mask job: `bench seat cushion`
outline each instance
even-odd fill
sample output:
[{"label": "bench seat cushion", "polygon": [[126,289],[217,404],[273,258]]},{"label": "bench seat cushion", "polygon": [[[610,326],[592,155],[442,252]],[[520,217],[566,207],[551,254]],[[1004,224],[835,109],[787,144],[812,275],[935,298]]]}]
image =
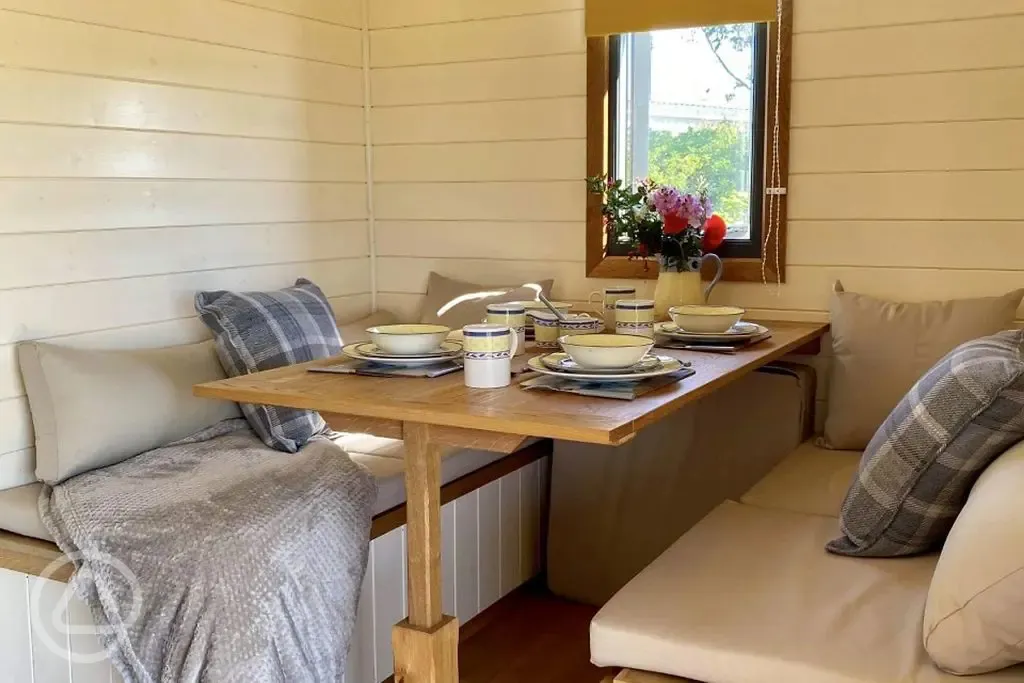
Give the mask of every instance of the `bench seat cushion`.
[{"label": "bench seat cushion", "polygon": [[[403,444],[400,440],[386,439],[359,434],[341,436],[337,442],[348,451],[353,460],[366,468],[377,479],[378,495],[372,514],[377,515],[405,503],[406,497],[404,479],[404,457]],[[24,486],[0,491],[0,529],[21,535],[53,542],[51,537],[39,518],[37,503],[42,484],[35,483]],[[446,484],[481,468],[504,457],[501,453],[468,449],[450,449],[442,455],[442,484]]]},{"label": "bench seat cushion", "polygon": [[767,508],[816,515],[838,517],[845,496],[856,474],[862,454],[858,451],[839,451],[826,449],[815,445],[812,440],[804,443],[783,460],[741,498],[741,503]]},{"label": "bench seat cushion", "polygon": [[[829,555],[822,548],[837,532],[837,519],[748,506],[730,501],[723,503],[628,584],[596,615],[591,626],[591,657],[596,665],[634,668],[715,683],[950,683],[963,680],[941,671],[933,665],[922,647],[922,613],[936,557],[931,555],[898,560],[854,559]],[[1024,682],[1024,671],[1016,667],[988,676],[985,683]]]}]

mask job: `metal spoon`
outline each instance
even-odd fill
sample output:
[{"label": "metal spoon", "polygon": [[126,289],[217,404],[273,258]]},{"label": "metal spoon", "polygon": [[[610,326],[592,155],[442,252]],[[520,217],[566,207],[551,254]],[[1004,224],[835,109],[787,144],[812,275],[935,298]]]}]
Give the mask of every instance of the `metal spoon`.
[{"label": "metal spoon", "polygon": [[566,316],[553,305],[542,292],[538,292],[537,296],[539,301],[540,301],[556,316],[559,321],[564,321],[567,319]]}]

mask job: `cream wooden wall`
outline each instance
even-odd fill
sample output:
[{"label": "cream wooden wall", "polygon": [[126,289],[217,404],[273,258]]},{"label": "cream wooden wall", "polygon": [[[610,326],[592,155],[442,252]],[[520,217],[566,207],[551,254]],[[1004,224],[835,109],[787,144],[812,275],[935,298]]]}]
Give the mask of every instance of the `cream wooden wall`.
[{"label": "cream wooden wall", "polygon": [[206,335],[194,318],[192,296],[200,288],[274,288],[306,275],[323,286],[342,317],[367,312],[371,303],[364,119],[363,19],[359,0],[0,0],[0,468],[17,470],[31,458],[32,429],[14,354],[14,342],[31,338],[100,346],[145,346],[187,342]]},{"label": "cream wooden wall", "polygon": [[[795,0],[788,284],[780,288],[726,283],[714,298],[787,317],[823,318],[832,281],[840,277],[848,289],[907,300],[997,294],[1024,285],[1024,72],[1024,0]],[[554,274],[557,296],[580,300],[603,283],[584,278],[583,256],[585,76],[582,0],[531,0],[514,4],[495,0],[371,0],[369,15],[377,264],[381,306],[414,311],[430,269],[496,284]]]}]

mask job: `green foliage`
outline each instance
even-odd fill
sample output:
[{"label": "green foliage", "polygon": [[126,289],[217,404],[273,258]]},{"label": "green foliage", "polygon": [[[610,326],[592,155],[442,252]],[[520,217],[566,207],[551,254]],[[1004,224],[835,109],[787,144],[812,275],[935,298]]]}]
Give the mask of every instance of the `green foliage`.
[{"label": "green foliage", "polygon": [[729,225],[749,220],[749,192],[742,191],[744,175],[750,167],[749,141],[736,123],[722,121],[709,126],[692,128],[685,132],[651,131],[649,141],[649,177],[654,183],[707,192],[714,204],[714,212],[722,216]]}]

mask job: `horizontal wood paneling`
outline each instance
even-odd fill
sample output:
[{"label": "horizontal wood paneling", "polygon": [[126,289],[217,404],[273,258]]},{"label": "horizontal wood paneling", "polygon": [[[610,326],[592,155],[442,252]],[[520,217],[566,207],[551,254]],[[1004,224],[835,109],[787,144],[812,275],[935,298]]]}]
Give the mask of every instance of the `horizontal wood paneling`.
[{"label": "horizontal wood paneling", "polygon": [[297,222],[361,219],[367,217],[366,192],[364,184],[213,181],[0,179],[0,232],[78,231],[82,230],[180,225],[205,225],[222,223]]},{"label": "horizontal wood paneling", "polygon": [[789,246],[787,262],[794,265],[855,266],[865,264],[882,267],[908,268],[919,267],[929,268],[983,270],[987,269],[1024,271],[1024,221],[877,221],[799,221],[789,223]]},{"label": "horizontal wood paneling", "polygon": [[0,122],[31,122],[50,125],[157,130],[243,137],[254,137],[359,144],[364,143],[364,113],[361,106],[323,104],[212,90],[0,67]]},{"label": "horizontal wood paneling", "polygon": [[1003,15],[1024,12],[1024,0],[983,0],[975,2],[961,0],[873,0],[798,0],[794,5],[794,32],[824,31],[888,25],[943,21]]},{"label": "horizontal wood paneling", "polygon": [[999,68],[1024,66],[1024,52],[1020,45],[1020,36],[1024,30],[1024,14],[1016,16],[872,28],[837,32],[798,34],[793,39],[793,78],[797,80],[857,76]]},{"label": "horizontal wood paneling", "polygon": [[365,221],[344,223],[224,225],[115,231],[92,231],[72,233],[24,233],[13,235],[0,235],[0,252],[18,255],[18,259],[0,270],[0,289],[30,287],[105,279],[114,279],[189,271],[244,267],[270,263],[289,263],[369,256],[369,249]]},{"label": "horizontal wood paneling", "polygon": [[4,11],[0,24],[0,65],[70,73],[82,73],[117,79],[149,81],[352,105],[362,105],[363,74],[359,68],[327,64],[227,47],[89,25]]},{"label": "horizontal wood paneling", "polygon": [[381,220],[375,224],[377,256],[435,257],[471,258],[490,253],[507,259],[538,260],[556,260],[579,254],[584,248],[584,236],[582,222],[542,222],[520,221],[493,222],[481,221],[399,221]]},{"label": "horizontal wood paneling", "polygon": [[829,128],[809,128],[793,130],[791,134],[790,172],[794,174],[847,172],[961,170],[1024,170],[1024,119],[1010,120],[938,123],[915,123]]},{"label": "horizontal wood paneling", "polygon": [[574,221],[579,219],[585,209],[586,193],[583,180],[575,181],[465,183],[376,183],[374,188],[377,218],[384,220],[394,219],[407,220],[425,219],[432,220],[488,220],[499,216],[503,219],[527,221],[541,218],[552,221]]},{"label": "horizontal wood paneling", "polygon": [[463,143],[446,147],[447,153],[438,154],[437,145],[394,145],[373,148],[375,181],[436,181],[507,181],[576,180],[585,175],[586,143],[584,139],[569,140],[513,142]]},{"label": "horizontal wood paneling", "polygon": [[514,58],[577,53],[584,53],[586,46],[583,31],[583,11],[573,11],[532,16],[528,15],[500,19],[438,24],[415,27],[376,30],[371,33],[371,67],[376,68]]},{"label": "horizontal wood paneling", "polygon": [[964,121],[1024,118],[1024,68],[834,79],[796,82],[792,85],[792,127],[844,125],[863,125],[883,123]]},{"label": "horizontal wood paneling", "polygon": [[584,0],[519,0],[512,4],[504,0],[449,0],[445,2],[424,2],[420,0],[373,0],[369,5],[369,27],[372,29],[465,21],[583,9]]},{"label": "horizontal wood paneling", "polygon": [[291,285],[297,277],[306,277],[316,282],[329,297],[363,292],[368,281],[368,259],[354,258],[192,272],[29,288],[0,290],[0,344],[9,344],[21,340],[72,334],[95,330],[157,322],[194,315],[193,298],[196,291],[220,289],[255,290]]},{"label": "horizontal wood paneling", "polygon": [[0,124],[0,177],[41,178],[148,178],[365,182],[365,148],[361,145],[345,145],[191,135],[187,134],[5,124]]},{"label": "horizontal wood paneling", "polygon": [[1024,218],[1024,205],[1018,199],[1020,188],[1024,186],[1024,171],[988,171],[984,172],[933,172],[800,175],[790,177],[789,219],[842,220],[848,219],[979,220],[1018,220]]},{"label": "horizontal wood paneling", "polygon": [[373,111],[373,127],[374,149],[393,144],[514,141],[518,140],[585,139],[585,97],[566,97],[562,98],[472,103],[429,105],[409,107],[378,108]]},{"label": "horizontal wood paneling", "polygon": [[356,67],[362,66],[361,36],[358,30],[292,16],[258,10],[226,0],[176,0],[172,3],[162,2],[138,2],[134,0],[108,0],[84,2],[77,0],[0,0],[0,10],[13,10],[44,16],[189,40],[198,41]]},{"label": "horizontal wood paneling", "polygon": [[374,106],[412,105],[463,102],[485,102],[585,95],[585,54],[567,55],[439,65],[416,66],[373,70],[371,99]]},{"label": "horizontal wood paneling", "polygon": [[360,28],[364,26],[361,0],[229,0],[238,4],[268,9],[282,13],[309,18],[354,28]]}]

